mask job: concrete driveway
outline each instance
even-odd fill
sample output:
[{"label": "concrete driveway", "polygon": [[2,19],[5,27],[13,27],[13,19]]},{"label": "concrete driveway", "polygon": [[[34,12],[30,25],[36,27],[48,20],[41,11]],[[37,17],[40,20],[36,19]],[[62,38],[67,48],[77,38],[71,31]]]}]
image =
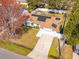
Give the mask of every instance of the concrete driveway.
[{"label": "concrete driveway", "polygon": [[42,36],[38,41],[35,47],[32,52],[27,56],[30,57],[34,59],[48,59],[48,53],[53,40],[53,37],[50,35],[45,34],[43,35]]},{"label": "concrete driveway", "polygon": [[27,57],[30,57],[34,59],[48,59],[48,55],[52,42],[54,37],[60,38],[61,35],[58,33],[54,31],[52,31],[48,29],[42,29],[38,32],[37,36],[40,37],[35,47],[31,53],[27,55],[29,56]]}]

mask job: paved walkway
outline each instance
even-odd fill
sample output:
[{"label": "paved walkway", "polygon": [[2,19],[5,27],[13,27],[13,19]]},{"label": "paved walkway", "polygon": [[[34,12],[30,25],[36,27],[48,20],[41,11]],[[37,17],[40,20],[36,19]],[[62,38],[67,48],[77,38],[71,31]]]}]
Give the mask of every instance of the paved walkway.
[{"label": "paved walkway", "polygon": [[17,54],[7,50],[2,48],[0,48],[0,59],[33,59],[28,57],[27,57],[20,55]]}]

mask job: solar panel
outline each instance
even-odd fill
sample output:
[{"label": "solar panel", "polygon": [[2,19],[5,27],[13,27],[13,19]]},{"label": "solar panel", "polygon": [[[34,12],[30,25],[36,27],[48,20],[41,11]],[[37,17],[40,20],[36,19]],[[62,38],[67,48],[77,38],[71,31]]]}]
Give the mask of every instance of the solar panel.
[{"label": "solar panel", "polygon": [[33,14],[31,15],[34,16],[38,17],[39,18],[36,20],[41,21],[45,22],[47,18],[52,18],[48,16],[37,15]]},{"label": "solar panel", "polygon": [[46,21],[46,17],[44,16],[39,16],[38,19],[38,21],[42,21],[45,22]]}]

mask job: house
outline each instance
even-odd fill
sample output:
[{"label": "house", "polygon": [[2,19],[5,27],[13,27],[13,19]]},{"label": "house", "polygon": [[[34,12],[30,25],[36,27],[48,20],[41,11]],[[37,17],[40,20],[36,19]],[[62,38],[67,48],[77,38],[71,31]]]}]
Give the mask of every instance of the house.
[{"label": "house", "polygon": [[55,30],[55,31],[60,32],[60,26],[62,25],[63,27],[63,23],[65,19],[64,14],[60,13],[52,13],[48,12],[51,10],[49,9],[45,9],[41,8],[39,9],[40,8],[36,9],[36,10],[32,12],[31,17],[32,21],[37,24],[39,24],[41,28],[49,28]]},{"label": "house", "polygon": [[79,44],[77,45],[76,45],[75,49],[75,53],[79,54]]},{"label": "house", "polygon": [[26,5],[28,9],[28,5],[27,0],[16,0],[17,2],[17,4],[24,5]]},{"label": "house", "polygon": [[66,14],[68,12],[65,10],[60,10],[62,9],[58,10],[57,9],[53,9],[41,8],[37,8],[37,9],[32,12],[32,13],[38,11],[45,11],[51,13],[57,13],[62,14]]}]

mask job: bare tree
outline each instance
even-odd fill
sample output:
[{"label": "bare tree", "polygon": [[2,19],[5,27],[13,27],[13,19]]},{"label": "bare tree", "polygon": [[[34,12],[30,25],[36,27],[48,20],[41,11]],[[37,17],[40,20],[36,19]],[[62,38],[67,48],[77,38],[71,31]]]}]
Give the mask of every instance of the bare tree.
[{"label": "bare tree", "polygon": [[2,5],[0,8],[0,39],[6,39],[15,38],[20,31],[19,30],[21,29],[24,22],[28,17],[26,15],[22,15],[23,10],[20,6],[16,4],[16,1],[12,0],[3,0],[1,1]]}]

